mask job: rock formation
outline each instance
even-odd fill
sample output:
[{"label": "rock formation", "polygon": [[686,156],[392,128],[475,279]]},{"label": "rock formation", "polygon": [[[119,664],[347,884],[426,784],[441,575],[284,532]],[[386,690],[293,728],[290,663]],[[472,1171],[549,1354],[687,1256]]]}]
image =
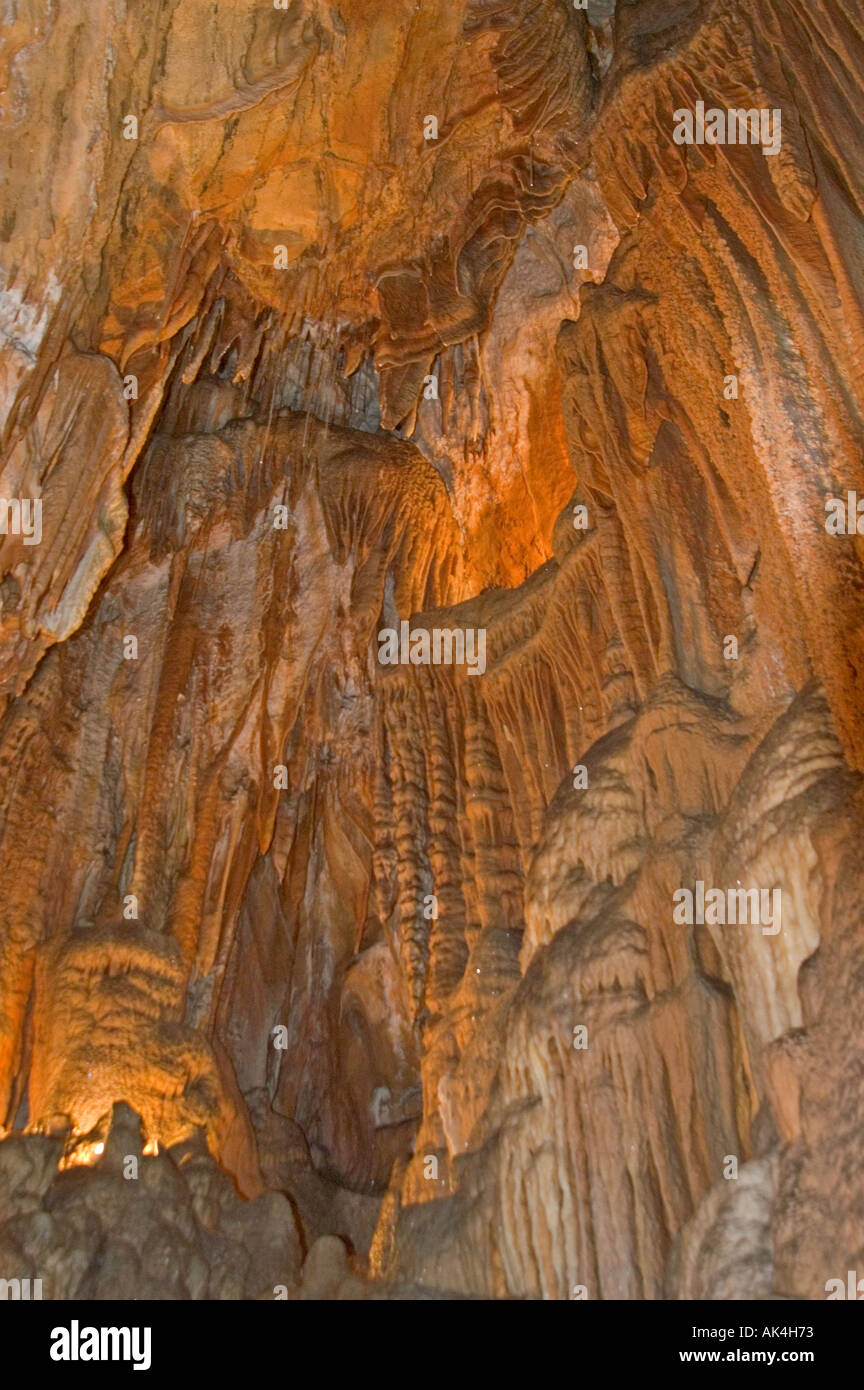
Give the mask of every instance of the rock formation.
[{"label": "rock formation", "polygon": [[143,0],[136,6],[9,0],[0,50],[3,181],[0,191],[0,866],[0,1279],[42,1278],[46,1297],[292,1298],[815,1299],[864,1260],[862,847],[864,512],[864,17],[854,0],[338,0]]}]

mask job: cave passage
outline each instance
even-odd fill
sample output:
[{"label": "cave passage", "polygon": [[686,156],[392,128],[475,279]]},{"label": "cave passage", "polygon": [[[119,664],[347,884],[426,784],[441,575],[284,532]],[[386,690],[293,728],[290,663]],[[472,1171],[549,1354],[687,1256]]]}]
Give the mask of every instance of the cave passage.
[{"label": "cave passage", "polygon": [[0,1294],[19,1300],[483,1299],[625,1301],[831,1300],[864,1297],[864,805],[864,16],[856,0],[280,0],[9,1],[0,39],[0,880]]}]

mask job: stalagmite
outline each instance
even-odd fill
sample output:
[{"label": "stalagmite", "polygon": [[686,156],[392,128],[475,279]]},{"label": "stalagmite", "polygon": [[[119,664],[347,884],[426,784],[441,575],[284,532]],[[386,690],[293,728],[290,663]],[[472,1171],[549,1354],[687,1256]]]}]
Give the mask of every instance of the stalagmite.
[{"label": "stalagmite", "polygon": [[864,17],[856,0],[450,0],[71,3],[8,0],[0,58],[0,396],[0,1288],[40,1287],[46,1299],[274,1300],[471,1298],[666,1302],[854,1298],[864,1271],[864,868],[864,541]]}]

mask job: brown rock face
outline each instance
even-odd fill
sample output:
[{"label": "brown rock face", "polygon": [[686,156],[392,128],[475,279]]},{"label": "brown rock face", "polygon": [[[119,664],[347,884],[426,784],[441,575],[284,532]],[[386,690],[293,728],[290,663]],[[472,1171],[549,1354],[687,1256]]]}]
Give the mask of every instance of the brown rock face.
[{"label": "brown rock face", "polygon": [[168,0],[52,6],[9,0],[0,55],[4,177],[0,202],[0,867],[0,1279],[42,1278],[48,1298],[818,1298],[864,1260],[864,935],[861,928],[864,616],[864,258],[864,25],[854,0],[435,0],[285,0]]}]

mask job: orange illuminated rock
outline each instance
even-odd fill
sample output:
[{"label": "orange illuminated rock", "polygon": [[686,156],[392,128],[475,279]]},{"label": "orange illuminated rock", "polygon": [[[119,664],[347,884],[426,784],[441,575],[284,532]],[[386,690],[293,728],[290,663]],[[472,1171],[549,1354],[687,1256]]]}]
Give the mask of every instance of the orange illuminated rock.
[{"label": "orange illuminated rock", "polygon": [[[9,152],[0,200],[0,838],[0,1277],[45,1269],[61,1297],[147,1297],[163,1254],[176,1297],[284,1297],[817,1298],[859,1260],[864,1191],[861,1007],[862,540],[862,83],[864,40],[853,0],[711,0],[703,5],[546,0],[235,3],[94,0],[78,18],[14,2],[0,46],[0,123]],[[147,1202],[133,1218],[124,1144],[140,1162]]]}]

